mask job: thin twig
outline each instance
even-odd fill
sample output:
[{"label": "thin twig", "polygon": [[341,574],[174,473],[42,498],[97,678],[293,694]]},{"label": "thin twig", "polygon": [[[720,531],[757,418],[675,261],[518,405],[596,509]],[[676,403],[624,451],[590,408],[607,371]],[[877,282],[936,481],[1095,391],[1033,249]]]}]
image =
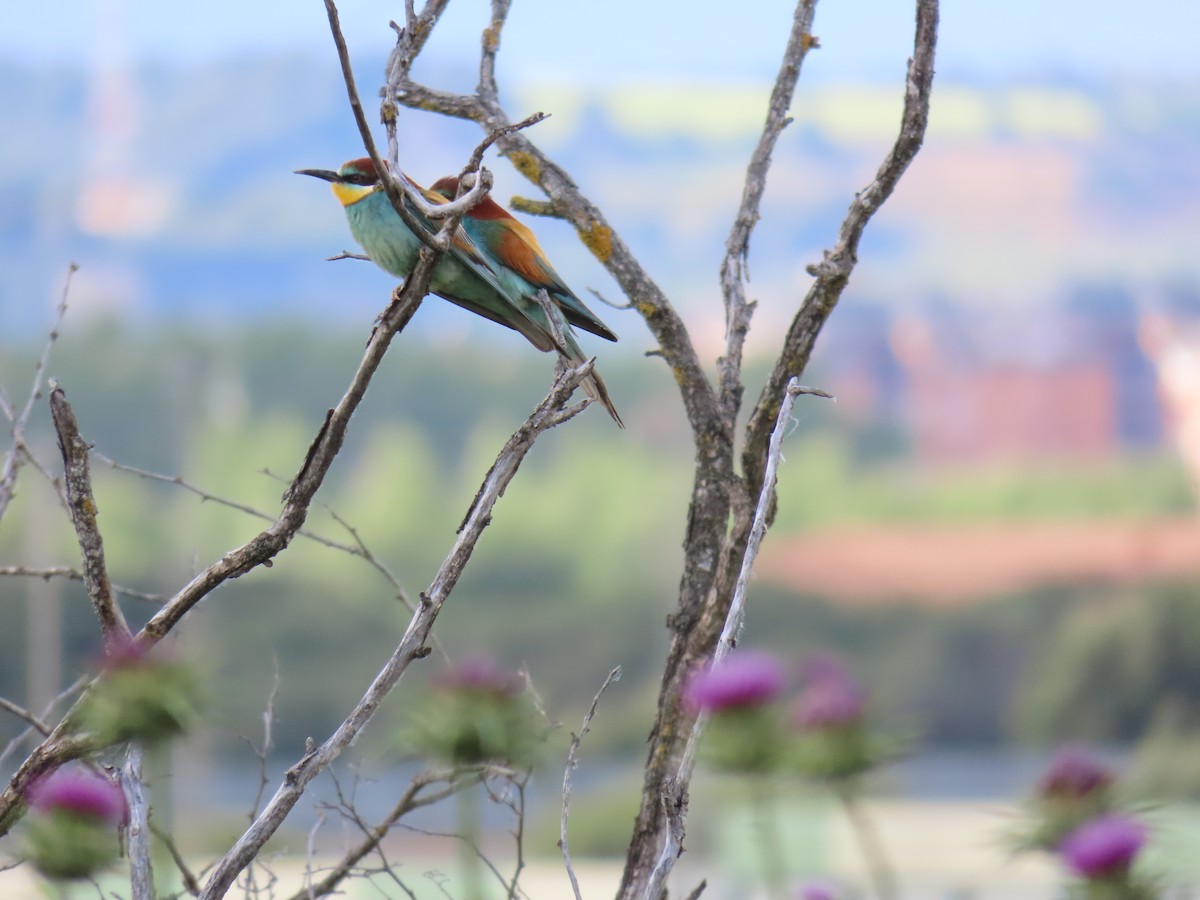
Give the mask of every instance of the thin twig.
[{"label": "thin twig", "polygon": [[767,117],[758,143],[747,167],[741,203],[726,243],[726,254],[721,264],[720,273],[726,316],[726,347],[720,362],[720,394],[724,415],[730,419],[736,418],[741,404],[743,389],[741,377],[743,350],[754,304],[747,301],[744,284],[749,280],[747,268],[750,238],[760,216],[759,210],[764,193],[773,150],[780,135],[792,120],[788,115],[804,59],[809,49],[818,45],[810,33],[817,0],[803,0],[796,7],[790,36],[770,98]]},{"label": "thin twig", "polygon": [[267,767],[270,753],[273,747],[273,731],[274,709],[280,685],[280,675],[278,657],[272,656],[273,679],[262,716],[263,726],[263,736],[261,745],[255,746],[248,740],[259,761],[259,783],[248,816],[249,821],[253,822],[257,815],[268,781]]},{"label": "thin twig", "polygon": [[[192,483],[179,475],[166,475],[119,462],[98,451],[93,449],[91,453],[92,458],[117,471],[133,475],[143,479],[173,485],[198,497],[203,502],[221,506],[243,513],[248,516],[269,522],[274,521],[274,516],[247,504],[212,493]],[[305,528],[297,529],[297,535],[308,539],[327,547],[354,555],[359,555],[354,547],[332,540]]]},{"label": "thin twig", "polygon": [[[76,581],[83,581],[85,577],[83,571],[67,566],[54,566],[38,568],[33,568],[17,565],[11,566],[0,566],[0,577],[25,577],[40,578],[44,580],[61,577]],[[113,583],[110,587],[117,594],[142,601],[160,604],[166,599],[163,595],[144,592]]]},{"label": "thin twig", "polygon": [[[360,862],[377,848],[385,837],[401,818],[415,810],[440,802],[467,787],[478,783],[484,776],[483,771],[469,773],[472,777],[464,778],[462,772],[448,771],[429,771],[414,777],[391,811],[378,825],[369,828],[361,824],[365,839],[347,851],[341,860],[318,882],[308,885],[293,895],[290,900],[308,900],[333,893],[340,883],[351,875]],[[422,793],[426,788],[443,783],[447,786],[437,791]]]},{"label": "thin twig", "polygon": [[255,856],[297,803],[307,784],[337,758],[361,731],[413,661],[428,654],[426,646],[434,622],[467,563],[481,534],[491,520],[493,508],[539,435],[570,417],[564,406],[582,376],[585,367],[560,374],[548,395],[511,437],[490,471],[452,548],[426,592],[399,645],[356,706],[333,734],[288,770],[281,785],[258,818],[217,865],[201,896],[207,900],[222,898],[238,874]]},{"label": "thin twig", "polygon": [[[78,679],[48,703],[39,718],[44,724],[58,705],[84,689],[91,680],[91,676],[85,675]],[[0,753],[0,769],[4,768],[8,759],[17,748],[38,729],[32,725],[13,738]],[[48,736],[53,735],[53,731],[41,732]]]},{"label": "thin twig", "polygon": [[97,523],[98,509],[93,495],[88,458],[90,447],[81,436],[76,418],[61,387],[51,380],[50,407],[64,462],[64,480],[73,523],[83,562],[83,581],[101,627],[106,652],[130,638],[129,627],[115,598],[107,572],[102,538]]},{"label": "thin twig", "polygon": [[[723,662],[735,646],[743,627],[747,585],[759,547],[767,529],[767,514],[774,491],[778,464],[782,454],[782,442],[791,420],[791,412],[798,396],[808,394],[829,398],[826,391],[801,385],[795,377],[788,384],[770,440],[765,478],[756,506],[751,532],[726,618],[710,664],[716,666]],[[707,711],[701,711],[694,721],[676,772],[664,790],[662,800],[668,825],[667,839],[649,880],[644,896],[649,900],[657,900],[665,888],[667,877],[683,850],[688,789],[695,764],[697,748],[708,721]]]},{"label": "thin twig", "polygon": [[583,738],[589,733],[592,720],[595,716],[600,699],[611,683],[620,680],[622,670],[619,665],[612,669],[594,697],[591,705],[583,719],[579,733],[572,735],[563,777],[559,846],[576,900],[583,900],[580,889],[570,856],[568,842],[568,823],[571,788],[571,774],[577,766],[577,754]]},{"label": "thin twig", "polygon": [[922,145],[928,121],[930,98],[932,90],[939,12],[939,0],[917,0],[913,54],[908,63],[904,104],[898,136],[872,181],[856,194],[840,227],[837,240],[832,249],[825,251],[821,262],[808,269],[816,277],[786,335],[781,353],[763,388],[746,428],[743,466],[751,491],[761,482],[763,462],[762,455],[784,385],[791,377],[804,371],[817,337],[829,315],[837,304],[856,264],[859,242],[868,222],[889,197]]},{"label": "thin twig", "polygon": [[57,340],[68,306],[68,298],[72,277],[79,267],[77,263],[70,263],[68,269],[53,325],[35,367],[29,393],[21,412],[14,416],[14,410],[7,396],[2,396],[5,415],[12,423],[11,433],[13,441],[12,449],[5,456],[3,468],[0,472],[0,519],[3,518],[14,491],[19,468],[23,458],[35,463],[34,458],[25,441],[24,433],[36,402],[41,397],[42,379],[46,370],[51,350]]},{"label": "thin twig", "polygon": [[5,698],[0,697],[0,709],[4,710],[28,723],[35,729],[44,735],[49,735],[51,732],[51,727],[44,722],[30,711],[25,708],[20,706]]},{"label": "thin twig", "polygon": [[180,874],[183,881],[184,888],[191,896],[198,896],[200,887],[195,874],[190,870],[170,833],[156,825],[152,817],[149,821],[149,827],[153,836],[163,844]]}]

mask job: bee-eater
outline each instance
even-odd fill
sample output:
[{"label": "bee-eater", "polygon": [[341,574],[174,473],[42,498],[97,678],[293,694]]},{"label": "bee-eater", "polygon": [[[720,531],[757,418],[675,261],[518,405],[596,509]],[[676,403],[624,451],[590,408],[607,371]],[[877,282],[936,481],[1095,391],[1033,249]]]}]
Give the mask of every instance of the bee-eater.
[{"label": "bee-eater", "polygon": [[[554,334],[545,309],[534,297],[538,288],[544,286],[552,300],[550,310],[557,315],[564,346],[558,348],[569,361],[577,365],[588,359],[576,342],[569,322],[612,341],[617,338],[569,291],[545,261],[531,232],[515,220],[511,220],[527,234],[532,258],[544,264],[545,273],[538,282],[520,276],[517,268],[509,268],[509,258],[522,265],[525,257],[509,248],[493,257],[474,241],[467,216],[436,266],[429,285],[432,292],[472,312],[516,330],[541,351],[555,350]],[[396,277],[407,278],[416,264],[422,241],[397,213],[386,194],[370,157],[347,161],[338,171],[301,169],[297,172],[331,182],[334,194],[345,209],[351,233],[373,262]],[[618,425],[624,427],[601,377],[593,370],[581,385],[587,394],[600,402]],[[429,236],[436,234],[439,224],[430,221],[411,201],[406,201],[408,210]],[[423,189],[402,173],[401,177],[429,201],[440,204],[448,202],[443,194]],[[506,217],[504,210],[485,198]]]}]

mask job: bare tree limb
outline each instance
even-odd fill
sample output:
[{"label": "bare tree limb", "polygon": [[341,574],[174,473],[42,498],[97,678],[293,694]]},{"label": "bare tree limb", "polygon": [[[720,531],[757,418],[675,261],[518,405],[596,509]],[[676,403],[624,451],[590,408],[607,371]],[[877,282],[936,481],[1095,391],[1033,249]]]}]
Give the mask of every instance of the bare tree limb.
[{"label": "bare tree limb", "polygon": [[[524,175],[546,192],[554,213],[574,225],[586,247],[613,276],[650,327],[681,388],[688,417],[699,444],[715,441],[733,445],[728,428],[715,428],[716,397],[683,322],[663,293],[600,211],[579,189],[568,175],[521,132],[503,133],[496,142],[500,152]],[[387,86],[401,104],[475,121],[489,134],[512,127],[498,100],[493,58],[498,48],[510,0],[493,0],[492,19],[483,36],[480,93],[475,96],[454,95],[413,83],[403,71]]]},{"label": "bare tree limb", "polygon": [[491,521],[493,508],[538,436],[578,412],[580,405],[565,411],[564,406],[588,369],[587,365],[559,374],[549,394],[509,440],[487,475],[453,546],[426,592],[399,645],[354,709],[332,735],[287,771],[283,783],[250,828],[244,833],[216,867],[201,896],[206,900],[221,898],[242,869],[251,862],[293,808],[309,782],[339,756],[373,716],[382,700],[389,694],[413,660],[429,654],[426,645],[433,623],[457,582],[484,529]]},{"label": "bare tree limb", "polygon": [[751,157],[745,177],[742,200],[726,244],[726,254],[719,269],[726,314],[726,348],[720,363],[720,392],[723,411],[727,419],[736,417],[742,401],[742,362],[744,345],[754,304],[746,301],[745,290],[750,237],[759,219],[759,210],[764,193],[773,150],[780,135],[792,120],[788,115],[803,62],[808,50],[819,45],[810,32],[817,0],[803,0],[796,7],[791,33],[769,101],[767,117],[758,143]]},{"label": "bare tree limb", "polygon": [[[830,394],[822,390],[801,385],[795,377],[787,385],[771,437],[764,483],[756,504],[752,527],[724,624],[710,664],[716,666],[725,660],[736,645],[744,623],[747,585],[761,542],[766,533],[768,511],[776,484],[778,463],[782,455],[782,442],[791,420],[792,410],[798,396],[808,394],[829,398]],[[664,812],[668,825],[667,838],[643,895],[648,900],[656,900],[665,892],[666,881],[675,862],[682,853],[689,788],[695,764],[697,749],[709,717],[703,710],[694,720],[678,768],[664,789],[662,797]]]},{"label": "bare tree limb", "polygon": [[[666,808],[656,800],[663,795],[681,796],[671,789],[677,755],[682,752],[681,720],[686,721],[680,694],[687,671],[712,654],[725,620],[753,523],[749,498],[762,495],[771,426],[776,422],[786,383],[805,368],[812,344],[846,284],[854,261],[853,252],[869,217],[885,199],[919,148],[927,121],[937,27],[937,0],[918,0],[913,58],[910,62],[900,134],[874,182],[853,204],[839,233],[839,245],[847,252],[835,257],[843,266],[837,276],[822,272],[796,318],[778,362],[764,386],[746,430],[742,453],[742,478],[728,481],[724,489],[730,505],[722,505],[721,486],[712,484],[725,470],[714,467],[715,476],[706,476],[703,455],[699,453],[687,538],[689,566],[711,559],[699,551],[715,547],[715,574],[702,598],[681,588],[678,606],[669,621],[673,632],[643,784],[643,801],[636,822],[619,897],[623,900],[646,896],[644,889],[661,856],[664,837],[670,827]],[[773,495],[766,522],[773,520]]]},{"label": "bare tree limb", "polygon": [[149,808],[142,776],[144,750],[139,742],[134,741],[127,746],[121,780],[129,812],[128,826],[126,830],[130,870],[131,900],[156,900],[150,847]]},{"label": "bare tree limb", "polygon": [[82,555],[84,583],[101,627],[106,652],[130,638],[129,627],[115,598],[106,568],[103,543],[97,524],[98,509],[92,491],[88,456],[90,447],[81,436],[75,416],[61,387],[51,380],[50,407],[64,462],[64,479],[72,520]]},{"label": "bare tree limb", "polygon": [[570,858],[568,838],[568,822],[571,787],[571,774],[577,766],[577,754],[583,738],[588,734],[601,697],[612,683],[620,679],[623,670],[619,665],[611,670],[594,697],[591,705],[583,719],[579,733],[572,735],[563,777],[559,846],[576,900],[582,900],[579,884]]},{"label": "bare tree limb", "polygon": [[905,98],[898,137],[872,181],[856,195],[839,230],[838,238],[832,250],[825,251],[821,262],[808,269],[816,277],[788,331],[778,361],[766,382],[747,426],[743,468],[752,490],[761,483],[763,462],[762,456],[771,422],[775,419],[782,390],[788,379],[803,372],[821,328],[840,298],[856,263],[859,241],[869,220],[888,198],[922,145],[927,125],[932,87],[939,14],[938,0],[917,0],[914,50],[907,69]]},{"label": "bare tree limb", "polygon": [[[196,575],[148,621],[136,638],[145,645],[152,645],[163,638],[194,605],[223,583],[269,561],[287,547],[304,522],[312,500],[343,443],[350,418],[356,410],[394,335],[411,319],[427,289],[436,255],[425,250],[405,284],[394,291],[391,304],[381,315],[349,387],[335,409],[330,410],[285,496],[284,506],[275,523],[248,542],[231,551]],[[71,711],[21,765],[0,796],[0,836],[6,833],[21,812],[20,801],[32,780],[52,768],[97,748],[89,735],[70,734],[68,726]]]},{"label": "bare tree limb", "polygon": [[318,433],[300,469],[286,492],[283,510],[272,525],[242,546],[229,552],[197,575],[175,595],[143,628],[142,636],[154,642],[160,639],[202,598],[229,579],[237,577],[272,558],[288,546],[305,521],[309,506],[343,443],[350,418],[364,397],[366,390],[394,335],[410,321],[426,291],[433,264],[431,255],[421,260],[406,283],[394,292],[393,301],[381,317],[349,387]]}]

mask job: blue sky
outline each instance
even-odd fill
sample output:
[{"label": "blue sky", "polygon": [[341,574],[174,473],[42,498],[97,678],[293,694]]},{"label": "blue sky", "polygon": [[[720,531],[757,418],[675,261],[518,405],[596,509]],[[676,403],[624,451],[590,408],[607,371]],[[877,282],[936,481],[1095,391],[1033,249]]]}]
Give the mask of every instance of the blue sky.
[{"label": "blue sky", "polygon": [[[759,77],[773,72],[790,21],[791,4],[777,0],[749,0],[738,5],[718,0],[605,0],[601,2],[554,0],[514,0],[502,60],[514,77],[566,77],[585,82],[657,74]],[[1185,0],[1146,0],[1132,7],[1105,0],[945,0],[939,69],[945,77],[1024,78],[1126,74],[1191,79],[1200,77],[1200,55],[1196,51],[1200,7]],[[320,0],[208,0],[200,4],[165,3],[160,0],[52,0],[48,3],[9,3],[0,35],[0,58],[55,61],[90,59],[104,18],[123,22],[122,32],[133,55],[191,61],[235,54],[292,51],[331,52],[324,8]],[[913,4],[891,0],[827,0],[818,6],[815,30],[826,48],[810,77],[888,78],[907,55]],[[359,55],[380,55],[389,45],[388,19],[402,15],[403,0],[343,0],[342,18],[352,50]],[[484,0],[455,0],[432,48],[443,58],[471,58],[490,5]]]}]

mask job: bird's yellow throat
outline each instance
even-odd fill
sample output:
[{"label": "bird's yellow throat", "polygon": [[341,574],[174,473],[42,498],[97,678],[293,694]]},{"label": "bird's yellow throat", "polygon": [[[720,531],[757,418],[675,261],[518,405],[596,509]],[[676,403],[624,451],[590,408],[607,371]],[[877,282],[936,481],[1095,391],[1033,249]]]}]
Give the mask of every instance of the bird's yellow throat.
[{"label": "bird's yellow throat", "polygon": [[345,207],[352,205],[372,193],[376,187],[372,185],[358,185],[341,182],[333,182],[332,187],[333,192],[341,204]]}]

